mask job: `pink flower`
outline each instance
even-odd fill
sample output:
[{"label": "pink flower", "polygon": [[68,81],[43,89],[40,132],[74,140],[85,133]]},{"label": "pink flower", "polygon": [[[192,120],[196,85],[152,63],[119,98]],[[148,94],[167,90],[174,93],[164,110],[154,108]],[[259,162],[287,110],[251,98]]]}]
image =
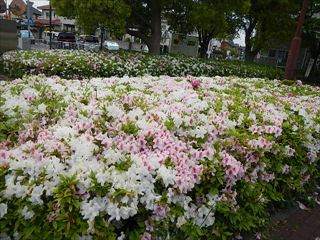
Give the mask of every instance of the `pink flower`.
[{"label": "pink flower", "polygon": [[283,166],[282,171],[283,174],[288,174],[291,168],[290,166],[286,164],[286,165]]},{"label": "pink flower", "polygon": [[3,151],[4,152],[0,152],[0,160],[7,160],[9,158],[9,154],[7,152]]},{"label": "pink flower", "polygon": [[256,240],[260,240],[262,236],[261,233],[258,232],[255,234]]},{"label": "pink flower", "polygon": [[241,162],[237,161],[235,158],[224,151],[222,154],[223,154],[222,165],[226,167],[227,167],[226,173],[228,174],[226,175],[237,176],[241,176],[244,174],[245,170],[242,165]]},{"label": "pink flower", "polygon": [[153,213],[154,213],[156,220],[160,220],[164,218],[167,214],[170,209],[168,206],[164,205],[156,204],[158,205],[155,205]]},{"label": "pink flower", "polygon": [[285,154],[290,157],[293,156],[294,156],[295,150],[288,145],[286,146],[285,147]]},{"label": "pink flower", "polygon": [[317,156],[317,153],[313,151],[310,152],[309,153],[308,151],[307,156],[311,163],[312,163],[316,160]]},{"label": "pink flower", "polygon": [[150,233],[146,232],[145,231],[141,238],[141,240],[151,240],[152,238],[150,237],[152,237]]},{"label": "pink flower", "polygon": [[201,81],[195,80],[191,82],[192,87],[194,88],[198,88],[200,86],[200,82]]}]

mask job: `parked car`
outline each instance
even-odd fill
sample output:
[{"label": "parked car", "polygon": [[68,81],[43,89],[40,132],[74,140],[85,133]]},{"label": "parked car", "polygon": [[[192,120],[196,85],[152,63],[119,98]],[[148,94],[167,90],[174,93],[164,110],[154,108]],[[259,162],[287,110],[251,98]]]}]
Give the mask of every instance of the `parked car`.
[{"label": "parked car", "polygon": [[60,42],[76,42],[76,39],[74,34],[72,33],[64,32],[60,32],[57,37],[57,40]]},{"label": "parked car", "polygon": [[77,49],[76,39],[75,34],[67,32],[60,32],[57,37],[57,39],[58,43],[56,44],[55,48],[70,49]]},{"label": "parked car", "polygon": [[97,36],[89,35],[80,35],[78,41],[78,42],[83,43],[97,43],[95,44],[99,43],[99,38]]},{"label": "parked car", "polygon": [[34,44],[35,43],[35,39],[31,31],[25,30],[20,30],[18,33],[18,37],[21,38],[30,38],[31,40],[31,44]]},{"label": "parked car", "polygon": [[119,50],[119,44],[115,42],[111,41],[104,41],[103,46],[104,49],[109,50]]},{"label": "parked car", "polygon": [[99,38],[97,36],[89,35],[80,35],[78,39],[77,38],[78,47],[79,49],[90,50],[96,51],[99,50]]}]

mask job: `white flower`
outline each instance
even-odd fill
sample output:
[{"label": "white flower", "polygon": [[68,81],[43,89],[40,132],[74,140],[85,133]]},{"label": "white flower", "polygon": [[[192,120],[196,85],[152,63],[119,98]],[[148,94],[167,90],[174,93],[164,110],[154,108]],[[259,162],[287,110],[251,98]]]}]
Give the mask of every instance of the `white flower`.
[{"label": "white flower", "polygon": [[118,240],[125,240],[125,235],[122,231],[121,234],[117,239]]},{"label": "white flower", "polygon": [[34,187],[31,193],[31,196],[29,200],[32,204],[37,205],[41,205],[43,204],[43,200],[41,198],[42,193],[43,195],[44,187],[42,185]]},{"label": "white flower", "polygon": [[0,206],[0,219],[4,217],[7,213],[7,204],[3,203],[1,203]]},{"label": "white flower", "polygon": [[38,109],[39,113],[43,113],[42,114],[46,112],[47,105],[46,107],[46,105],[42,103],[43,104],[38,105]]},{"label": "white flower", "polygon": [[54,136],[58,139],[60,140],[63,139],[74,136],[76,133],[76,131],[70,127],[64,126],[59,126],[55,128],[54,132]]},{"label": "white flower", "polygon": [[142,118],[144,114],[144,112],[140,109],[142,108],[136,108],[134,109],[129,112],[128,112],[127,116],[129,117],[129,120],[134,121],[135,121]]},{"label": "white flower", "polygon": [[176,226],[179,228],[188,221],[186,219],[184,216],[179,216],[181,217],[178,217]]},{"label": "white flower", "polygon": [[202,139],[203,138],[204,138],[207,133],[208,130],[207,129],[205,126],[197,126],[195,129],[190,131],[190,134],[195,137],[198,138]]},{"label": "white flower", "polygon": [[14,109],[18,108],[19,112],[26,113],[29,108],[29,104],[22,96],[16,97],[11,96],[13,97],[11,98],[6,98],[6,102],[5,103],[2,107],[5,109],[6,109],[6,114],[10,115],[14,115],[15,113]]},{"label": "white flower", "polygon": [[108,162],[110,164],[120,163],[123,159],[124,158],[121,153],[117,150],[112,149],[108,149],[103,152],[104,157]]},{"label": "white flower", "polygon": [[84,219],[91,221],[92,221],[96,218],[95,217],[99,216],[100,212],[101,212],[107,209],[108,201],[104,198],[96,197],[94,198],[88,202],[85,201],[81,203],[81,214],[82,214]]},{"label": "white flower", "polygon": [[35,214],[31,209],[30,212],[27,206],[26,206],[20,211],[22,212],[20,212],[23,217],[26,219],[24,220],[28,220],[31,219],[34,215]]},{"label": "white flower", "polygon": [[175,182],[176,177],[175,172],[174,170],[166,168],[163,164],[157,171],[157,175],[161,178],[165,186],[168,187],[169,185],[173,185]]},{"label": "white flower", "polygon": [[251,111],[248,117],[248,119],[255,121],[256,119],[256,115],[253,113]]},{"label": "white flower", "polygon": [[181,116],[175,113],[174,114],[173,113],[171,117],[173,118],[173,121],[176,128],[179,128],[183,122]]},{"label": "white flower", "polygon": [[93,152],[96,148],[97,147],[93,142],[89,141],[88,140],[85,135],[83,135],[77,138],[73,138],[70,142],[71,151],[72,149],[74,152],[73,159],[77,160],[75,161],[91,160],[93,156]]},{"label": "white flower", "polygon": [[124,114],[123,110],[122,110],[118,107],[116,105],[112,105],[106,108],[106,109],[108,113],[108,115],[116,119],[121,118]]}]

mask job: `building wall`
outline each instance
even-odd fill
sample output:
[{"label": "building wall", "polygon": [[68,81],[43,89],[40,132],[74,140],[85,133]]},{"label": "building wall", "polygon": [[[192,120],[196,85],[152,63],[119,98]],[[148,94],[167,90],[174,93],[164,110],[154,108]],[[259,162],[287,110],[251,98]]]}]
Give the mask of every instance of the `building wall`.
[{"label": "building wall", "polygon": [[[288,54],[288,47],[283,46],[285,47],[271,49],[262,51],[260,53],[255,60],[258,63],[265,64],[277,67],[284,68],[285,68],[286,63]],[[305,69],[309,59],[308,49],[301,49],[299,55],[298,61],[297,62],[296,69],[300,70]]]},{"label": "building wall", "polygon": [[[75,20],[64,18],[66,17],[58,16],[55,12],[53,8],[52,10],[52,19],[59,19],[61,23],[61,27],[55,29],[62,31],[74,31],[76,30],[75,25]],[[45,19],[49,19],[50,17],[50,11],[48,10],[43,10],[42,13],[42,18]]]}]

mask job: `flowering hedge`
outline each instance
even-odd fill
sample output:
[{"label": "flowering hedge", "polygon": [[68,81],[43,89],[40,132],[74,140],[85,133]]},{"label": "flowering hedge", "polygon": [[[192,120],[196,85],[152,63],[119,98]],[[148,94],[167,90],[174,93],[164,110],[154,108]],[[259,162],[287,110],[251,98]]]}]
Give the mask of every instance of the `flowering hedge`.
[{"label": "flowering hedge", "polygon": [[211,61],[195,58],[164,55],[160,56],[152,56],[147,54],[126,52],[99,52],[77,51],[54,50],[50,51],[16,51],[5,53],[2,58],[3,64],[3,71],[13,77],[21,77],[25,74],[29,74],[42,73],[48,76],[57,75],[68,79],[77,78],[124,76],[138,76],[147,74],[154,76],[164,75],[175,76],[214,76],[218,75],[223,76],[256,77],[272,79],[281,79],[283,74],[282,70],[270,66],[234,61]]},{"label": "flowering hedge", "polygon": [[285,200],[312,187],[319,176],[320,124],[320,102],[319,89],[308,86],[286,86],[277,81],[268,81],[260,79],[185,77],[97,78],[88,81],[68,80],[40,75],[0,83],[0,233],[4,236],[14,236],[23,239],[218,239],[240,238],[241,233],[254,230],[266,224],[268,217],[268,209],[272,203]]}]

